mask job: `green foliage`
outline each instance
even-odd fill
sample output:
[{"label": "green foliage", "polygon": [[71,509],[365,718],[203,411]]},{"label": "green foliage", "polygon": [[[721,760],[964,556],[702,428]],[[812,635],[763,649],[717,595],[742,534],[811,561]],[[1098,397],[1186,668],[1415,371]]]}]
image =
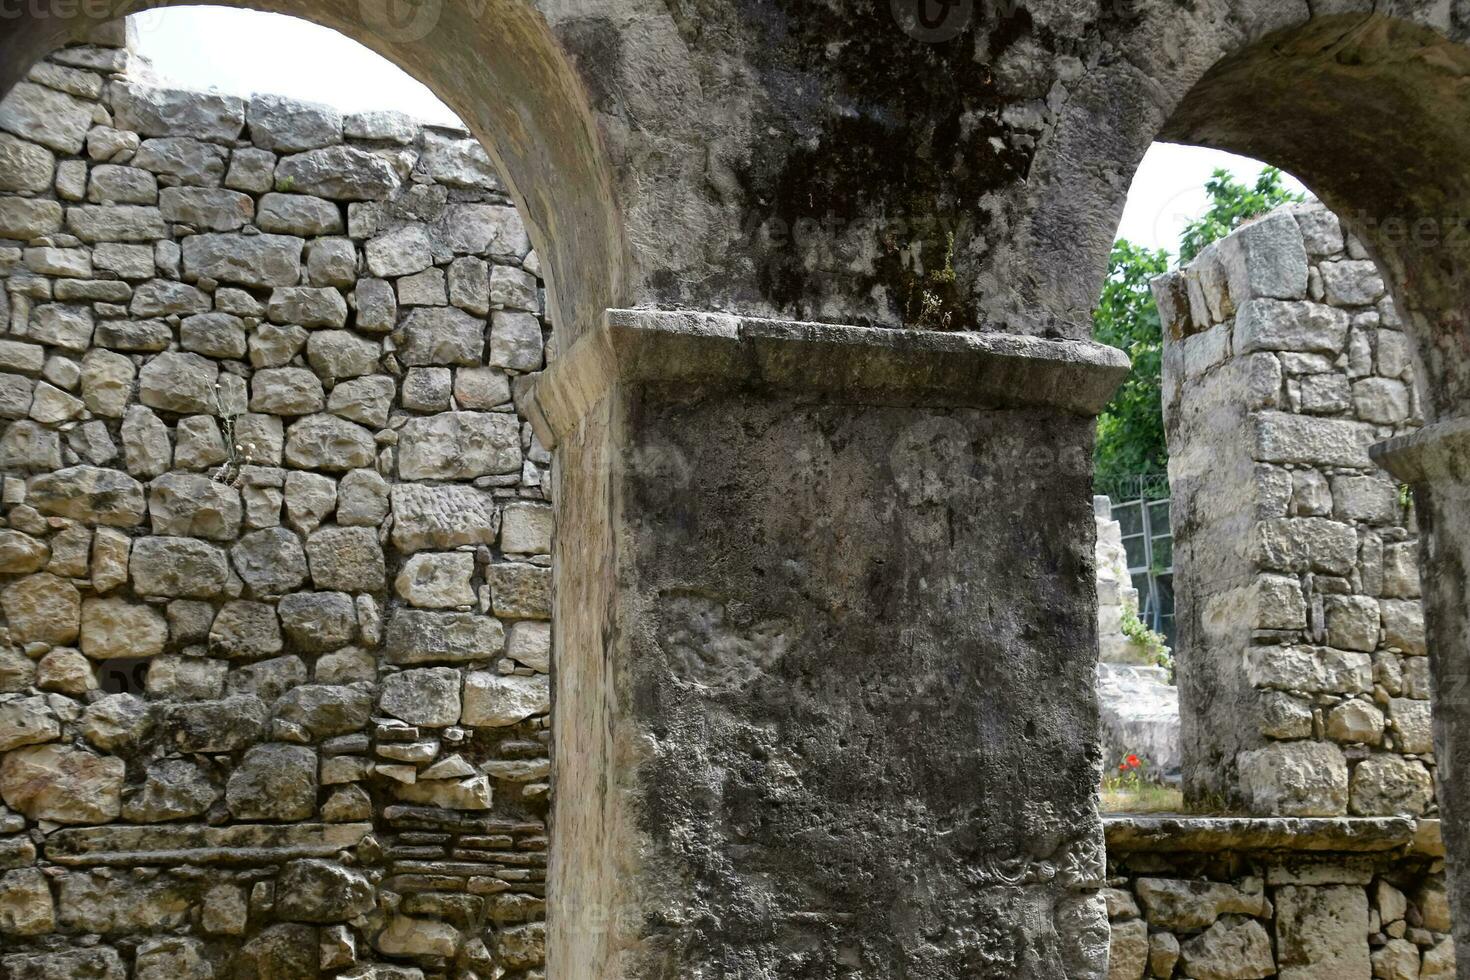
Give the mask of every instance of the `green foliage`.
[{"label": "green foliage", "polygon": [[1125,605],[1121,611],[1120,618],[1121,630],[1128,639],[1145,654],[1153,665],[1167,669],[1173,678],[1174,662],[1171,652],[1165,643],[1166,637],[1162,634],[1151,629],[1138,617],[1136,611]]},{"label": "green foliage", "polygon": [[1179,261],[1181,265],[1189,263],[1208,245],[1228,235],[1248,219],[1267,213],[1284,204],[1303,201],[1303,196],[1285,189],[1282,171],[1273,167],[1265,167],[1252,186],[1239,182],[1227,171],[1217,168],[1204,185],[1210,204],[1203,215],[1187,224],[1181,237]]},{"label": "green foliage", "polygon": [[1152,251],[1121,239],[1115,242],[1110,256],[1108,276],[1094,319],[1096,341],[1122,349],[1132,359],[1132,370],[1098,421],[1094,474],[1100,482],[1164,469],[1167,462],[1161,404],[1161,325],[1149,283],[1168,269],[1168,252]]},{"label": "green foliage", "polygon": [[[1161,324],[1149,283],[1170,268],[1167,250],[1152,251],[1119,238],[1112,248],[1104,291],[1094,315],[1095,340],[1124,350],[1132,360],[1132,371],[1098,421],[1094,475],[1100,484],[1134,475],[1163,472],[1167,467],[1161,400]],[[1229,234],[1247,220],[1303,198],[1285,188],[1281,171],[1267,166],[1250,186],[1237,180],[1227,171],[1218,168],[1204,186],[1210,201],[1204,215],[1186,225],[1180,241],[1180,264],[1191,261],[1209,244]]]}]

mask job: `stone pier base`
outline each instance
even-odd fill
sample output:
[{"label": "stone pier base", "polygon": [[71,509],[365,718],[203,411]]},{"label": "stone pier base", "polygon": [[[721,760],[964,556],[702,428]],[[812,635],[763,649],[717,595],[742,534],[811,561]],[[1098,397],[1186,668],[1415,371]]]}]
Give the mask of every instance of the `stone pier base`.
[{"label": "stone pier base", "polygon": [[820,975],[1080,978],[1104,975],[1107,927],[1100,900],[1103,839],[1094,807],[1097,767],[1088,428],[1122,370],[1116,353],[1088,344],[901,333],[668,314],[612,313],[604,329],[566,354],[521,401],[556,443],[561,539],[557,568],[556,780],[548,968],[556,977],[645,978]]}]

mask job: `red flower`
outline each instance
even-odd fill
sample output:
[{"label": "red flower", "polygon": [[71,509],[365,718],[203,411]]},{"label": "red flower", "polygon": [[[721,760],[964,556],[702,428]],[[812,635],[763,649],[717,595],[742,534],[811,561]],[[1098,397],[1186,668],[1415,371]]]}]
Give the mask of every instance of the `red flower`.
[{"label": "red flower", "polygon": [[1140,760],[1138,756],[1133,754],[1131,754],[1127,757],[1126,762],[1129,767],[1136,767],[1140,765]]}]

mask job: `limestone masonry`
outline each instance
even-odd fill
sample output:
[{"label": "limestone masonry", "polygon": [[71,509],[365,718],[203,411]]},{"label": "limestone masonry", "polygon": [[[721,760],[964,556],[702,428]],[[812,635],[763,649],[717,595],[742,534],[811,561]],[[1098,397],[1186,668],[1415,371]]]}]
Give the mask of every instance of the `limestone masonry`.
[{"label": "limestone masonry", "polygon": [[547,330],[537,257],[482,148],[464,132],[422,127],[394,112],[349,115],[264,94],[250,100],[157,87],[121,48],[60,49],[0,102],[0,469],[4,472],[0,564],[0,976],[14,980],[540,977],[547,850],[551,511],[547,498],[549,457],[512,406],[511,380],[541,368]]},{"label": "limestone masonry", "polygon": [[1176,609],[1187,794],[1197,803],[1238,806],[1255,814],[1298,816],[1434,814],[1429,662],[1420,596],[1417,530],[1408,494],[1368,458],[1368,446],[1422,425],[1405,335],[1380,273],[1331,212],[1314,205],[1271,213],[1205,250],[1188,268],[1155,284],[1165,328],[1164,398],[1175,534]]}]

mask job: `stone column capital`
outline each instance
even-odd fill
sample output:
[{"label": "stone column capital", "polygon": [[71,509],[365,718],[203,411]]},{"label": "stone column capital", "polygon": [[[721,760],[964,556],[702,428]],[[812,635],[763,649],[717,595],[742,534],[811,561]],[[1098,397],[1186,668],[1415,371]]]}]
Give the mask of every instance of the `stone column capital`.
[{"label": "stone column capital", "polygon": [[1414,432],[1386,440],[1370,447],[1369,454],[1373,461],[1403,483],[1428,486],[1461,485],[1470,487],[1470,417],[1448,419],[1428,424]]},{"label": "stone column capital", "polygon": [[941,333],[756,318],[724,313],[630,309],[607,310],[598,329],[580,339],[544,372],[518,380],[516,401],[532,420],[542,443],[553,447],[615,383],[676,382],[711,386],[810,392],[866,404],[911,405],[990,408],[1049,407],[1072,415],[1093,416],[1100,412],[1128,372],[1129,360],[1122,351],[1089,341],[1054,340],[1004,333]]}]

